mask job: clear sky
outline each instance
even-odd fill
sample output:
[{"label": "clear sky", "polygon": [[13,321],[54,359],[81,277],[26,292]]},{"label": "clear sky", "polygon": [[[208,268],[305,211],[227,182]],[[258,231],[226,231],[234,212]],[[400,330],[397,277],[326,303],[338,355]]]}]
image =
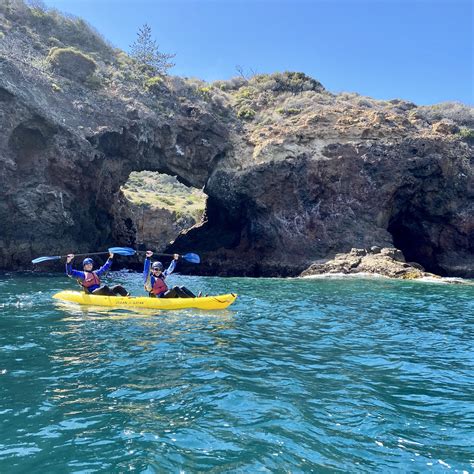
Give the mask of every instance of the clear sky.
[{"label": "clear sky", "polygon": [[236,75],[236,65],[261,73],[289,70],[304,72],[322,82],[332,92],[349,91],[382,99],[401,98],[424,104],[453,100],[474,104],[473,31],[473,0],[193,0],[45,0],[48,6],[80,16],[89,22],[117,47],[127,50],[135,38],[138,28],[145,22],[151,26],[154,35],[163,51],[176,53],[176,65],[170,73],[207,80],[226,79]]}]

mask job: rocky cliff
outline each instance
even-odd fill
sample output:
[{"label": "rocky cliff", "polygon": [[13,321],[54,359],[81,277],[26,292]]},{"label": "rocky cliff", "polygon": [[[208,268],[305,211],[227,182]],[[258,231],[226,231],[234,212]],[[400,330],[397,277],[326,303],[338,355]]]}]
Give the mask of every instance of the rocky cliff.
[{"label": "rocky cliff", "polygon": [[137,224],[122,203],[120,189],[132,171],[147,170],[176,175],[182,183],[204,189],[208,197],[204,220],[179,236],[169,250],[200,252],[203,263],[187,270],[220,275],[297,275],[315,262],[324,261],[353,248],[398,247],[409,261],[419,262],[428,271],[445,275],[474,276],[474,189],[472,129],[474,123],[473,110],[465,106],[429,108],[399,100],[379,101],[353,94],[331,94],[317,81],[299,73],[261,75],[210,84],[173,77],[145,78],[138,76],[132,60],[91,33],[82,35],[86,27],[81,21],[29,8],[18,1],[0,5],[0,269],[28,268],[32,256],[93,250],[112,244],[135,245]]}]

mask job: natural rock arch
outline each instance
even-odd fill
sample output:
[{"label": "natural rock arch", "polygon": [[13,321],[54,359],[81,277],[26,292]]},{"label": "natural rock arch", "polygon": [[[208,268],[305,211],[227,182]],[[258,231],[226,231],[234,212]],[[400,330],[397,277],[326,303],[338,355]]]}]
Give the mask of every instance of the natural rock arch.
[{"label": "natural rock arch", "polygon": [[[161,97],[157,107],[154,97],[127,98],[98,93],[64,82],[67,93],[57,94],[47,78],[9,61],[0,63],[0,109],[2,127],[0,131],[0,269],[28,268],[32,256],[94,250],[112,243],[126,244],[134,242],[114,242],[112,232],[114,198],[131,171],[149,170],[175,175],[185,184],[205,189],[209,198],[204,222],[180,236],[169,251],[195,251],[202,254],[203,264],[186,269],[207,274],[238,275],[296,275],[319,259],[325,259],[354,247],[393,246],[394,240],[411,253],[400,236],[409,223],[421,222],[412,235],[423,229],[433,251],[419,254],[428,268],[441,268],[445,274],[473,275],[474,189],[469,145],[457,139],[413,133],[405,137],[399,130],[391,139],[363,139],[360,135],[342,138],[336,133],[346,133],[350,124],[336,132],[333,126],[310,122],[294,137],[286,131],[269,143],[263,154],[255,154],[255,139],[228,110],[215,108],[171,91]],[[25,163],[32,163],[26,174]]]},{"label": "natural rock arch", "polygon": [[101,97],[102,103],[94,103],[90,97],[58,96],[48,86],[47,79],[37,75],[35,71],[21,71],[16,64],[1,62],[1,97],[0,118],[2,125],[0,132],[0,219],[3,224],[0,228],[0,268],[27,268],[32,256],[44,254],[59,254],[71,251],[91,251],[113,242],[112,229],[114,198],[131,171],[149,170],[175,175],[185,184],[202,188],[216,166],[222,161],[230,147],[228,132],[215,117],[198,108],[181,107],[172,96],[168,99],[172,112],[163,117],[137,102],[132,105],[119,100]]}]

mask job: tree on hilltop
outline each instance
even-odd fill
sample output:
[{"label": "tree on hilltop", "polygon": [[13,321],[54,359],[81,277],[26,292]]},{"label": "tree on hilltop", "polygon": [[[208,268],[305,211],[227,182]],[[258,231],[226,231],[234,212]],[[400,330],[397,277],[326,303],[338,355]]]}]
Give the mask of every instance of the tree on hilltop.
[{"label": "tree on hilltop", "polygon": [[151,28],[145,23],[139,30],[135,42],[130,46],[131,52],[131,56],[139,63],[153,70],[154,73],[161,74],[166,74],[168,70],[175,65],[171,60],[175,57],[175,54],[162,53],[159,48],[156,42],[152,37]]}]

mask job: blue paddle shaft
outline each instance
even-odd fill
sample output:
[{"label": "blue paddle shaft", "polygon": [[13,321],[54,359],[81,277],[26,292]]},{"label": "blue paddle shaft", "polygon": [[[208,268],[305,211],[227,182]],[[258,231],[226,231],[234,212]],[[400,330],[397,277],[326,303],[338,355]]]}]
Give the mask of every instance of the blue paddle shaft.
[{"label": "blue paddle shaft", "polygon": [[[107,251],[101,252],[97,252],[81,254],[77,254],[74,256],[80,256],[99,255],[103,254],[112,253],[119,255],[128,256],[136,255],[136,251],[134,249],[127,247],[111,247]],[[31,262],[34,264],[43,263],[41,262],[49,261],[58,260],[62,258],[67,257],[67,254],[62,256],[45,256],[36,258]]]}]

